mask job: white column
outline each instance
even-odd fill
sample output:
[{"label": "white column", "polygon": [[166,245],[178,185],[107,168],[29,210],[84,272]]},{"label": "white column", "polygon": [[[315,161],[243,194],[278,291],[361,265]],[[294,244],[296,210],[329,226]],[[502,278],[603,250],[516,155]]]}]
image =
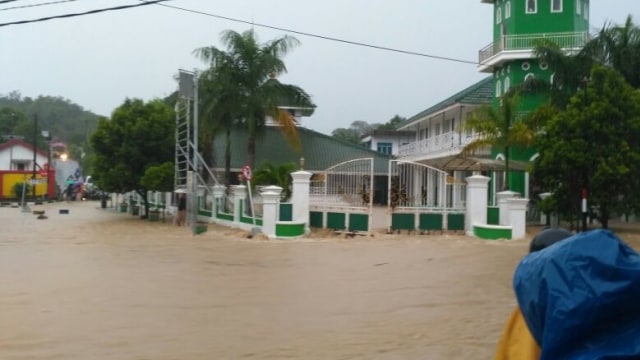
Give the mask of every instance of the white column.
[{"label": "white column", "polygon": [[310,180],[312,173],[304,171],[299,171],[291,173],[293,181],[293,185],[291,201],[292,205],[292,221],[302,221],[306,223],[305,228],[309,229],[310,193]]},{"label": "white column", "polygon": [[526,211],[529,200],[520,198],[511,198],[506,200],[509,216],[510,223],[508,225],[512,226],[512,239],[521,239],[525,237],[526,233]]},{"label": "white column", "polygon": [[216,218],[216,215],[219,211],[222,204],[222,200],[224,196],[225,188],[223,185],[214,185],[213,188],[213,198],[212,214],[212,218]]},{"label": "white column", "polygon": [[277,211],[279,204],[280,194],[272,191],[265,191],[261,193],[263,204],[263,221],[262,232],[269,237],[272,238],[276,236],[276,223],[278,219]]},{"label": "white column", "polygon": [[[269,192],[276,193],[278,196],[278,205],[275,209],[275,221],[279,221],[280,217],[279,215],[281,195],[282,195],[283,188],[278,186],[273,185],[269,185],[262,188],[260,192],[260,196],[262,193]],[[263,219],[266,213],[263,205]],[[264,201],[263,204],[264,206]]]},{"label": "white column", "polygon": [[499,225],[510,225],[509,215],[509,211],[507,203],[507,200],[513,198],[517,197],[519,193],[511,191],[504,191],[496,193],[496,198],[499,210]]},{"label": "white column", "polygon": [[232,187],[233,196],[234,212],[234,221],[239,223],[242,215],[241,210],[241,206],[244,206],[245,200],[247,195],[246,186],[244,185],[236,185]]},{"label": "white column", "polygon": [[474,175],[466,178],[467,184],[467,202],[465,218],[465,232],[469,235],[473,235],[473,224],[487,224],[488,192],[488,184],[491,178],[480,175]]}]

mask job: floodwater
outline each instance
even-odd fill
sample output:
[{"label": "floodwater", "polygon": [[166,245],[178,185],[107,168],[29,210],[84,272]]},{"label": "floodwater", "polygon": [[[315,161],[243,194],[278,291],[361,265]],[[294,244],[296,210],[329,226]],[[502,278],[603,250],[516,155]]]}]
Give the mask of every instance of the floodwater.
[{"label": "floodwater", "polygon": [[[241,231],[211,225],[208,232],[194,237],[187,228],[172,226],[171,221],[152,223],[130,215],[99,209],[97,202],[73,202],[31,206],[31,210],[44,208],[49,219],[39,220],[18,208],[0,207],[0,360],[62,359],[194,359],[491,359],[503,324],[516,303],[510,286],[514,267],[527,250],[528,241],[486,242],[459,235],[385,235],[351,238],[327,235],[292,241],[247,239]],[[59,214],[58,209],[69,209],[69,214]]]}]

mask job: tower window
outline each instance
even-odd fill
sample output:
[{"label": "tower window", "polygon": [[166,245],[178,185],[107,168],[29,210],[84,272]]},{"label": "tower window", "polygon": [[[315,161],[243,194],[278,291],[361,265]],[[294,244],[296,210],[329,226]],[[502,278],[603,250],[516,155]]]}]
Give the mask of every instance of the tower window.
[{"label": "tower window", "polygon": [[537,0],[526,0],[527,3],[526,8],[526,13],[529,14],[533,14],[537,13]]},{"label": "tower window", "polygon": [[501,92],[501,81],[498,79],[496,82],[496,86],[495,91],[496,93],[496,97],[500,97],[502,95]]},{"label": "tower window", "polygon": [[588,19],[589,15],[589,5],[587,0],[585,0],[584,3],[583,15],[585,19]]},{"label": "tower window", "polygon": [[504,81],[504,90],[505,94],[509,92],[510,88],[510,81],[509,77],[506,77]]},{"label": "tower window", "polygon": [[528,75],[527,73],[524,79],[526,81],[524,82],[531,81],[534,79],[535,79],[535,75],[532,73],[528,73]]},{"label": "tower window", "polygon": [[551,5],[551,12],[561,12],[563,11],[563,7],[562,0],[552,0]]},{"label": "tower window", "polygon": [[576,13],[579,15],[581,15],[582,11],[582,1],[580,0],[576,0]]},{"label": "tower window", "polygon": [[505,19],[506,19],[510,18],[511,14],[511,2],[509,1],[508,0],[505,4]]},{"label": "tower window", "polygon": [[499,24],[502,22],[502,12],[500,7],[498,7],[496,11],[496,23]]}]

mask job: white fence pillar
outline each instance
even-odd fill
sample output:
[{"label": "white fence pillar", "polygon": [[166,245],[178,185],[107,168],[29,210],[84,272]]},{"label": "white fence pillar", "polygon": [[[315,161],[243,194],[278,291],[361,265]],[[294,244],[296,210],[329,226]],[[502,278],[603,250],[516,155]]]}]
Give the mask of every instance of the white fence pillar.
[{"label": "white fence pillar", "polygon": [[508,210],[509,214],[509,224],[512,228],[512,239],[521,239],[525,237],[526,233],[526,215],[527,205],[529,201],[528,199],[516,198],[511,198],[506,200]]},{"label": "white fence pillar", "polygon": [[467,184],[467,204],[465,218],[465,232],[469,235],[473,235],[473,223],[482,224],[487,224],[488,192],[488,184],[491,178],[480,175],[475,175],[466,178]]},{"label": "white fence pillar", "polygon": [[247,194],[246,185],[236,185],[232,187],[233,196],[234,212],[234,222],[240,223],[241,218],[242,214],[243,208]]},{"label": "white fence pillar", "polygon": [[[540,211],[540,224],[542,225],[546,225],[547,223],[547,217],[551,217],[549,213],[544,211]],[[540,193],[539,196],[542,201],[543,201],[552,195],[552,193],[548,192],[544,192],[546,193]],[[550,224],[551,224],[550,220],[549,223]]]},{"label": "white fence pillar", "polygon": [[267,236],[271,238],[276,237],[276,223],[278,220],[278,211],[280,197],[279,193],[271,191],[262,191],[261,194],[263,202],[263,219],[262,232]]},{"label": "white fence pillar", "polygon": [[304,171],[299,171],[291,173],[293,181],[293,185],[291,201],[292,205],[292,221],[301,221],[306,222],[305,229],[309,228],[310,191],[310,180],[312,173]]},{"label": "white fence pillar", "polygon": [[505,226],[510,225],[509,212],[508,203],[507,205],[507,200],[517,197],[519,193],[511,191],[504,191],[496,193],[496,198],[499,210],[499,225],[503,225]]},{"label": "white fence pillar", "polygon": [[213,188],[213,197],[212,214],[212,218],[216,218],[219,211],[223,204],[222,203],[224,196],[225,191],[225,187],[222,185],[214,185]]}]

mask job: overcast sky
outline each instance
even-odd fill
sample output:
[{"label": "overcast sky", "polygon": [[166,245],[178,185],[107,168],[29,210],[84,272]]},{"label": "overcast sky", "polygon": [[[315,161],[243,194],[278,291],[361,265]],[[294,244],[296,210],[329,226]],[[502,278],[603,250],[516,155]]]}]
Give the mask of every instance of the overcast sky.
[{"label": "overcast sky", "polygon": [[[40,95],[61,96],[93,112],[107,116],[128,97],[148,99],[167,96],[178,87],[173,78],[180,68],[192,70],[206,67],[191,52],[198,47],[211,46],[223,47],[219,40],[221,31],[229,29],[241,32],[250,29],[250,25],[154,5],[44,22],[0,27],[0,95],[17,89],[24,96],[36,97]],[[348,127],[355,119],[382,124],[395,115],[409,117],[483,78],[474,65],[369,48],[297,34],[291,34],[300,40],[301,45],[284,58],[289,72],[280,78],[282,82],[299,85],[312,95],[317,107],[315,114],[302,122],[304,126],[328,134],[335,128]],[[478,50],[491,42],[492,7],[477,0],[324,0],[320,1],[284,0],[173,0],[166,4],[208,13],[291,30],[431,55],[477,62]],[[139,0],[77,0],[61,4],[1,11],[9,7],[36,4],[54,0],[18,0],[0,5],[0,23],[137,3]],[[591,25],[598,29],[607,21],[623,23],[628,13],[640,18],[640,0],[591,0]],[[265,42],[288,33],[255,25],[260,42]]]}]

